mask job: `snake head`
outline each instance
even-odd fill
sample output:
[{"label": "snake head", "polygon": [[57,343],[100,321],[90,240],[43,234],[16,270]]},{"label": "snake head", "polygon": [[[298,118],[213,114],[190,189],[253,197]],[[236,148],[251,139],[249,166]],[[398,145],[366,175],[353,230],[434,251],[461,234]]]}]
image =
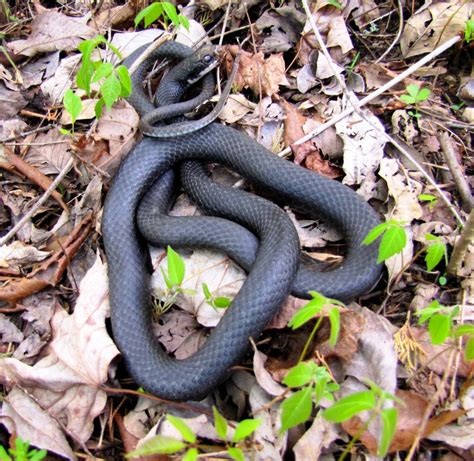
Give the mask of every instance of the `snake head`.
[{"label": "snake head", "polygon": [[208,73],[218,66],[219,62],[218,48],[211,45],[204,45],[195,51],[195,52],[189,59],[189,73],[186,80],[190,86],[199,80]]}]

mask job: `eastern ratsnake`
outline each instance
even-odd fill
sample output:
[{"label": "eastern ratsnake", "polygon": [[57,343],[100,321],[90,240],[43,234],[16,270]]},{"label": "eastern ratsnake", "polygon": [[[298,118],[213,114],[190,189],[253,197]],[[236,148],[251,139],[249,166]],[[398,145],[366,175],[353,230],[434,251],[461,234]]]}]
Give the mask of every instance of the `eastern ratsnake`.
[{"label": "eastern ratsnake", "polygon": [[[138,143],[123,162],[107,195],[102,224],[105,249],[107,254],[113,331],[115,340],[135,381],[150,392],[169,400],[187,400],[201,398],[227,377],[230,367],[238,363],[248,349],[250,337],[257,337],[277,312],[292,289],[300,257],[299,240],[294,227],[287,215],[279,207],[259,197],[237,190],[225,190],[207,179],[198,165],[190,163],[184,174],[185,186],[198,204],[211,214],[224,217],[240,224],[245,240],[227,241],[226,231],[216,247],[252,246],[246,263],[238,261],[250,270],[246,281],[217,327],[213,330],[202,348],[190,358],[179,361],[168,356],[160,347],[152,332],[149,258],[146,244],[137,226],[137,211],[140,207],[140,225],[144,227],[165,213],[169,200],[169,185],[173,182],[170,171],[177,163],[187,160],[221,163],[236,171],[256,185],[276,193],[311,216],[321,217],[341,230],[349,246],[343,264],[330,272],[318,273],[311,270],[303,271],[299,291],[319,290],[326,295],[348,301],[371,289],[379,276],[381,267],[376,263],[378,245],[362,246],[361,242],[370,230],[379,223],[379,218],[372,208],[348,187],[278,157],[239,131],[215,122],[192,133],[161,139],[146,137]],[[186,233],[179,233],[180,225],[172,227],[165,218],[156,230],[156,242],[170,243],[164,232],[181,234],[172,242],[173,246],[186,246],[190,231],[194,230],[198,237],[192,237],[192,245],[199,244],[199,236],[211,234],[216,225],[212,218],[203,217],[195,221],[191,217]],[[132,103],[141,115],[154,109],[140,89],[144,69],[149,66],[149,59],[133,77],[134,91]],[[159,57],[174,55],[183,58],[183,47],[171,41],[157,50]],[[193,59],[186,58],[181,64],[180,79],[189,69]],[[200,246],[214,246],[206,241]],[[159,201],[150,210],[157,196]],[[127,65],[137,57],[132,55]],[[248,229],[259,238],[250,236]]]}]

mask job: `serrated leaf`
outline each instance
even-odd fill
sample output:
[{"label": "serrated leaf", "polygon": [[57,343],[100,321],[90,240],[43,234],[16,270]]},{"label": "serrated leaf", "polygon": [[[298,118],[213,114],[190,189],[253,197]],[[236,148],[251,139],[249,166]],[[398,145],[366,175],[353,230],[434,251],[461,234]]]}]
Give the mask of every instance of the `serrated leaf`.
[{"label": "serrated leaf", "polygon": [[64,107],[71,117],[72,124],[74,124],[82,110],[82,103],[80,98],[69,88],[65,93],[63,100]]},{"label": "serrated leaf", "polygon": [[176,453],[180,451],[186,447],[185,443],[180,440],[170,437],[160,435],[156,435],[143,444],[141,447],[126,454],[126,458],[131,458],[156,454],[172,454]]},{"label": "serrated leaf", "polygon": [[381,416],[383,424],[381,438],[378,449],[378,456],[384,457],[388,451],[391,442],[395,433],[397,423],[398,411],[394,408],[388,408],[381,411]]},{"label": "serrated leaf", "polygon": [[169,246],[167,248],[167,253],[168,275],[169,279],[173,286],[180,286],[184,278],[185,274],[185,264],[183,258],[177,253]]},{"label": "serrated leaf", "polygon": [[245,458],[244,453],[242,449],[237,447],[229,447],[227,451],[228,453],[231,457],[233,459],[236,461],[245,461]]},{"label": "serrated leaf", "polygon": [[262,419],[246,419],[239,422],[232,437],[232,441],[235,443],[239,442],[250,436],[262,423]]},{"label": "serrated leaf", "polygon": [[308,420],[311,414],[313,406],[312,397],[312,387],[307,387],[295,393],[284,401],[281,405],[282,412],[281,417],[281,427],[280,432],[283,432],[291,428]]},{"label": "serrated leaf", "polygon": [[322,416],[326,419],[331,422],[339,423],[351,418],[362,411],[374,409],[376,404],[375,396],[372,391],[360,391],[362,392],[355,393],[339,400],[333,405],[322,412]]},{"label": "serrated leaf", "polygon": [[113,104],[117,101],[120,96],[121,90],[121,86],[120,82],[116,76],[113,74],[106,78],[103,84],[101,85],[100,90],[102,97],[107,108],[110,110]]},{"label": "serrated leaf", "polygon": [[129,96],[131,96],[130,95],[132,91],[132,84],[130,76],[128,69],[124,66],[120,64],[115,70],[119,78],[119,80],[121,84],[121,92],[120,96],[125,98]]},{"label": "serrated leaf", "polygon": [[226,441],[228,424],[226,419],[220,414],[215,406],[213,406],[214,424],[217,435],[223,440]]},{"label": "serrated leaf", "polygon": [[427,267],[427,271],[432,271],[439,263],[442,259],[445,254],[446,250],[446,245],[442,242],[436,242],[429,245],[426,250],[425,260]]},{"label": "serrated leaf", "polygon": [[464,352],[466,360],[471,361],[469,360],[474,360],[474,337],[470,337],[466,342],[464,349]]},{"label": "serrated leaf", "polygon": [[314,367],[317,366],[312,362],[302,362],[297,365],[291,369],[289,371],[283,380],[283,382],[286,386],[293,387],[300,387],[310,382],[314,375],[315,375],[315,371]]},{"label": "serrated leaf", "polygon": [[449,335],[451,330],[452,322],[450,317],[446,315],[436,313],[430,317],[428,327],[428,331],[430,335],[432,344],[437,345],[443,344]]},{"label": "serrated leaf", "polygon": [[182,461],[195,461],[198,457],[198,449],[196,448],[192,448],[188,450],[187,450],[182,459]]},{"label": "serrated leaf", "polygon": [[377,261],[379,264],[394,255],[402,251],[406,244],[406,233],[404,228],[398,225],[394,225],[387,229],[382,237],[379,248],[379,253]]},{"label": "serrated leaf", "polygon": [[330,325],[331,325],[329,342],[333,348],[336,344],[339,336],[340,328],[340,313],[338,308],[335,307],[329,311],[329,315]]},{"label": "serrated leaf", "polygon": [[100,80],[109,76],[113,71],[113,66],[111,63],[107,62],[100,62],[98,66],[93,74],[91,81],[94,83],[99,81]]},{"label": "serrated leaf", "polygon": [[387,230],[390,225],[390,223],[388,222],[387,222],[379,224],[370,231],[362,242],[362,244],[367,245],[371,244],[372,243],[382,234]]},{"label": "serrated leaf", "polygon": [[180,418],[176,417],[172,415],[167,415],[167,420],[179,431],[182,436],[184,440],[190,443],[195,443],[197,439],[191,428]]}]

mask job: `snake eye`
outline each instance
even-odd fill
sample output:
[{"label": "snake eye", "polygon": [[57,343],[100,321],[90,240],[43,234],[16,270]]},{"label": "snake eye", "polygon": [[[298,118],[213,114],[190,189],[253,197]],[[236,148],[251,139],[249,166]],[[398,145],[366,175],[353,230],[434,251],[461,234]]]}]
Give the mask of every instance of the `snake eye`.
[{"label": "snake eye", "polygon": [[211,55],[208,54],[204,56],[203,59],[205,63],[210,63],[212,60],[213,59]]}]

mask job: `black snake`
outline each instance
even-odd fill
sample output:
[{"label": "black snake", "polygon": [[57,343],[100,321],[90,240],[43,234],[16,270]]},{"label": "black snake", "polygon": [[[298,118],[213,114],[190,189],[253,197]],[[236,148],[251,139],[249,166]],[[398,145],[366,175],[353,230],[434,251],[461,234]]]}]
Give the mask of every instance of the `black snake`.
[{"label": "black snake", "polygon": [[[376,264],[378,245],[362,246],[361,242],[370,230],[379,223],[379,218],[372,208],[348,187],[277,157],[247,136],[232,128],[214,122],[192,133],[163,139],[146,137],[138,143],[123,162],[107,195],[102,224],[105,248],[107,254],[113,334],[128,368],[137,383],[148,391],[166,399],[177,400],[197,399],[204,396],[228,375],[229,368],[238,363],[248,349],[250,337],[257,337],[276,313],[292,289],[300,258],[298,235],[288,216],[277,206],[263,199],[238,190],[225,189],[208,180],[199,165],[191,162],[183,173],[185,185],[195,200],[211,214],[218,215],[239,223],[244,240],[230,238],[234,233],[223,228],[210,218],[190,219],[185,232],[164,217],[157,229],[155,241],[179,246],[194,245],[238,248],[235,252],[245,254],[239,262],[250,270],[246,281],[219,324],[211,333],[202,348],[189,359],[177,360],[170,357],[163,351],[154,337],[151,326],[150,269],[146,243],[137,227],[137,211],[140,207],[140,225],[146,228],[146,222],[153,223],[164,214],[169,201],[168,185],[173,181],[169,170],[180,161],[191,160],[221,163],[233,169],[256,185],[277,194],[288,203],[304,210],[309,216],[322,217],[341,231],[347,243],[347,254],[342,264],[332,271],[320,273],[312,270],[306,259],[298,275],[297,292],[303,295],[312,290],[347,301],[371,289],[380,275],[380,265]],[[140,72],[134,76],[135,97],[132,102],[140,113],[145,113],[153,108],[138,88],[143,78]],[[164,50],[154,53],[160,56],[172,55],[177,44],[168,41]],[[217,244],[208,241],[218,228]],[[190,236],[190,229],[198,236]],[[161,178],[161,183],[150,189]]]}]

